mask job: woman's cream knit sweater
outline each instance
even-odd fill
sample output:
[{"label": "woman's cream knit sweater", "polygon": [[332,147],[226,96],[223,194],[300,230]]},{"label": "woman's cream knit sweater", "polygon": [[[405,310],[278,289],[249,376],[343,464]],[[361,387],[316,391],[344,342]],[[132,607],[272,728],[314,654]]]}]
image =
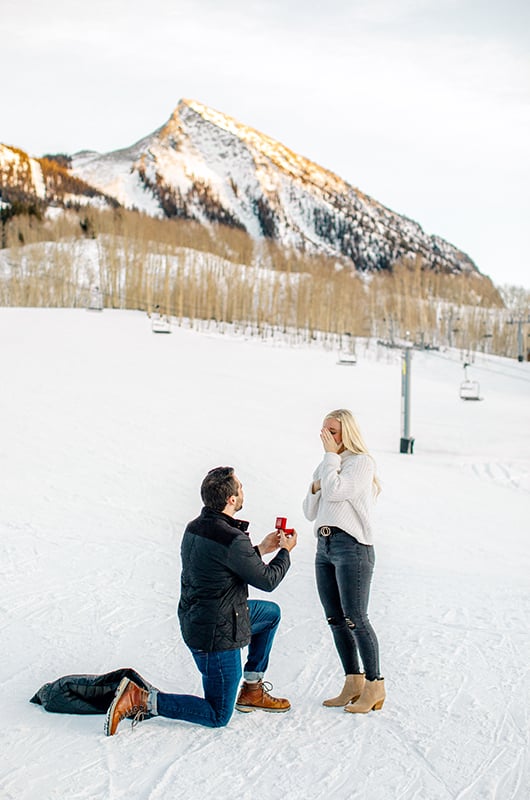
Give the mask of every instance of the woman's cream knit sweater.
[{"label": "woman's cream knit sweater", "polygon": [[[373,545],[372,512],[374,497],[373,477],[375,469],[373,459],[368,455],[363,454],[357,455],[347,450],[340,454],[326,452],[321,463],[317,467],[303,503],[304,514],[307,519],[314,522],[314,531],[316,536],[320,526],[337,526],[354,537],[360,542],[367,545]],[[321,487],[318,492],[312,494],[312,483],[320,479]]]}]

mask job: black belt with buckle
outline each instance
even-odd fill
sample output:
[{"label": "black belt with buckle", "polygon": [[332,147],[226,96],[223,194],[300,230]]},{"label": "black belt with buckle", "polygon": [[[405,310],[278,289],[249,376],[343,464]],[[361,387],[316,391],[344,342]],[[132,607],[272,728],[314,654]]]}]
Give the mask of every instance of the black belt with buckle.
[{"label": "black belt with buckle", "polygon": [[339,532],[344,532],[339,527],[331,526],[321,526],[318,530],[318,536],[328,537],[333,535]]}]

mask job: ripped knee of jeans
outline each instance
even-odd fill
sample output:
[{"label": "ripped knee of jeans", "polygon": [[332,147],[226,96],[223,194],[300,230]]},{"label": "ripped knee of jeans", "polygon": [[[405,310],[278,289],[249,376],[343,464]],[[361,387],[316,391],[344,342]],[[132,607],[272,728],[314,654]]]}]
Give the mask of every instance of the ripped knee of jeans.
[{"label": "ripped knee of jeans", "polygon": [[340,627],[344,625],[353,630],[356,627],[354,622],[350,618],[345,616],[346,617],[327,617],[327,623],[332,627]]}]

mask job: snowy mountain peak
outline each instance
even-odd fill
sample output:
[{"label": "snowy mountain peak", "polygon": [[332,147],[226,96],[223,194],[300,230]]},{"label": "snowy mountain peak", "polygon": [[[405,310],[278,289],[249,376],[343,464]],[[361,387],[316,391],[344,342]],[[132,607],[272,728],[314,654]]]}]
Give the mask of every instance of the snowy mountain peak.
[{"label": "snowy mountain peak", "polygon": [[[477,269],[468,256],[439,237],[427,235],[417,223],[388,209],[330,171],[297,154],[281,143],[225,114],[210,108],[195,100],[182,99],[169,119],[160,128],[128,147],[105,154],[84,151],[70,158],[69,175],[96,191],[98,202],[112,201],[154,216],[192,219],[205,224],[217,222],[245,230],[256,239],[269,238],[284,246],[314,254],[322,253],[361,270],[389,269],[398,261],[421,259],[423,266],[446,272],[471,272]],[[37,168],[26,166],[26,172],[31,173],[35,195],[42,190]],[[76,189],[77,193],[87,195],[87,191]]]},{"label": "snowy mountain peak", "polygon": [[295,153],[281,143],[225,114],[210,108],[195,100],[182,99],[168,121],[153,133],[127,149],[89,159],[74,158],[73,172],[127,206],[134,206],[150,214],[193,219],[204,223],[219,222],[244,229],[255,238],[271,238],[283,245],[313,253],[323,253],[351,263],[359,270],[387,269],[403,258],[413,260],[419,255],[428,266],[448,272],[473,271],[477,268],[466,255],[440,238],[426,235],[417,223],[391,211],[326,169]]},{"label": "snowy mountain peak", "polygon": [[329,185],[334,182],[336,190],[344,191],[349,187],[346,183],[333,173],[315,164],[308,159],[295,153],[273,138],[239,122],[231,117],[208,107],[194,100],[181,100],[172,118],[185,112],[186,108],[201,116],[203,120],[232,135],[240,138],[262,155],[276,165],[302,180],[312,180]]}]

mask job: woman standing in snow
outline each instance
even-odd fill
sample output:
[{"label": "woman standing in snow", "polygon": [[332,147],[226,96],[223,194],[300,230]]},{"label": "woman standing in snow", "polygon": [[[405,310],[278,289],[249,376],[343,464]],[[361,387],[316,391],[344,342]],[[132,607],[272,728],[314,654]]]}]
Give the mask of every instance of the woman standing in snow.
[{"label": "woman standing in snow", "polygon": [[324,449],[324,457],[316,469],[303,504],[304,513],[307,519],[314,522],[314,530],[318,539],[315,568],[318,591],[345,674],[344,687],[338,696],[324,701],[324,705],[330,707],[344,706],[346,711],[353,713],[364,713],[382,708],[385,697],[384,679],[380,675],[378,640],[367,614],[370,586],[375,561],[371,515],[373,503],[380,490],[373,459],[369,454],[354,418],[349,410],[339,409],[326,414],[320,436]]}]

